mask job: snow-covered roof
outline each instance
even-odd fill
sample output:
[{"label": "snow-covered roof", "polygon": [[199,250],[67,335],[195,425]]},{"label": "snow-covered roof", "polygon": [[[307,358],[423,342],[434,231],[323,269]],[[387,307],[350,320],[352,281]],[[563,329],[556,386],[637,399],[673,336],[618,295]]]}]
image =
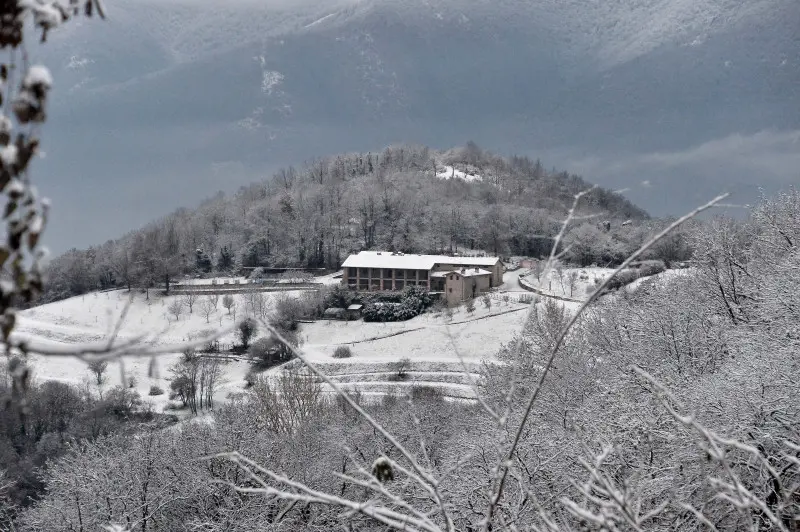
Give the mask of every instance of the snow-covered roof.
[{"label": "snow-covered roof", "polygon": [[499,257],[471,257],[457,256],[404,254],[381,251],[362,251],[355,255],[350,255],[341,266],[346,267],[403,269],[424,270],[431,270],[438,264],[462,266],[494,266],[499,261]]},{"label": "snow-covered roof", "polygon": [[485,275],[491,275],[491,272],[483,269],[470,268],[462,272],[461,270],[451,270],[435,272],[431,274],[431,277],[439,278],[440,277],[445,277],[450,274],[453,273],[460,275],[464,277],[480,276]]},{"label": "snow-covered roof", "polygon": [[361,304],[352,304],[347,307],[347,310],[359,310],[363,308],[363,305]]}]

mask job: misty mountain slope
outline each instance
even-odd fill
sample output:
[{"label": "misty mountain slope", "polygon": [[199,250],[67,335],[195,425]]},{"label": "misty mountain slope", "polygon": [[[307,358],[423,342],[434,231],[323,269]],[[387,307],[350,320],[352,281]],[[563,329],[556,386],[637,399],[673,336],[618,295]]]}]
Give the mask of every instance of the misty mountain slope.
[{"label": "misty mountain slope", "polygon": [[[798,179],[793,160],[800,149],[784,139],[800,129],[800,46],[795,33],[800,24],[800,5],[788,0],[737,2],[727,0],[622,2],[421,1],[245,2],[141,1],[110,5],[107,23],[86,22],[55,39],[42,60],[54,65],[56,84],[46,145],[51,157],[40,163],[41,188],[55,197],[55,217],[64,221],[48,236],[56,249],[100,241],[113,235],[109,226],[83,223],[72,198],[92,194],[98,183],[124,201],[115,211],[128,223],[140,224],[181,204],[191,204],[221,188],[231,190],[283,165],[334,152],[378,150],[393,142],[420,142],[441,148],[473,140],[500,153],[523,153],[542,158],[545,164],[583,173],[590,181],[628,190],[632,198],[656,214],[681,212],[696,201],[684,189],[685,180],[699,184],[690,190],[719,191],[732,182],[742,182],[740,201],[750,201],[758,185],[771,189]],[[158,182],[180,194],[149,194],[146,212],[127,201],[136,182]],[[700,162],[688,156],[707,144],[730,145],[738,134],[748,146],[716,151]],[[752,153],[746,166],[731,163],[743,152]],[[220,175],[216,168],[238,164],[238,171]],[[98,203],[92,212],[104,216],[106,207]],[[75,188],[66,194],[65,179]]]}]

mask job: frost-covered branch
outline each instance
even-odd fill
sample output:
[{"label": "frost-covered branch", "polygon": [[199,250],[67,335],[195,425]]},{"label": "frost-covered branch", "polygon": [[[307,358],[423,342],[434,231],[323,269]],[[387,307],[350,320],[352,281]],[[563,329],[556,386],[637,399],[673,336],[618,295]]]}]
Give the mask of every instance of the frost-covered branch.
[{"label": "frost-covered branch", "polygon": [[[483,529],[488,530],[493,516],[502,495],[509,469],[515,452],[535,403],[540,393],[545,380],[552,367],[560,347],[572,328],[586,309],[599,297],[608,286],[612,278],[625,269],[642,254],[677,227],[723,200],[729,194],[723,194],[680,218],[669,225],[663,230],[645,243],[618,266],[577,310],[557,338],[533,391],[527,401],[512,441],[504,455],[503,459],[498,466],[497,480],[490,500],[486,518]],[[570,212],[574,212],[579,196],[576,200]],[[559,235],[563,235],[565,230],[563,226]],[[551,254],[551,260],[555,253],[554,250]]]}]

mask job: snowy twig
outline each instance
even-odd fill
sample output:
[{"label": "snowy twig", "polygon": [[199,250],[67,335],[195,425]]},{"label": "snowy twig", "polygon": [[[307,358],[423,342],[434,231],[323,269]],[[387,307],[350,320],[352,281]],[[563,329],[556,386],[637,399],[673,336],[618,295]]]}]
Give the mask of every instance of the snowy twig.
[{"label": "snowy twig", "polygon": [[[439,481],[425,468],[419,462],[410,451],[403,446],[396,438],[368,413],[347,393],[334,381],[309,360],[302,351],[294,346],[270,324],[262,320],[261,324],[279,341],[283,343],[311,372],[329,386],[338,395],[360,416],[387,440],[409,463],[413,471],[406,471],[393,461],[392,463],[411,478],[415,479],[420,486],[430,493],[439,509],[445,524],[445,531],[454,532],[455,528],[439,489]],[[295,487],[303,484],[293,482],[289,485]],[[268,476],[274,478],[276,474],[269,471]],[[423,527],[422,529],[430,530],[432,529]],[[279,496],[277,493],[271,493]]]},{"label": "snowy twig", "polygon": [[[428,520],[405,514],[380,506],[376,506],[369,501],[362,503],[313,489],[300,482],[294,481],[285,476],[272,472],[237,452],[216,454],[215,457],[227,459],[239,466],[258,487],[246,488],[225,482],[239,493],[265,494],[286,500],[337,506],[367,516],[395,529],[411,531],[441,532],[440,528]],[[261,475],[297,491],[291,492],[276,488],[266,483]]]},{"label": "snowy twig", "polygon": [[[638,250],[633,253],[608,277],[603,282],[577,310],[565,327],[558,336],[536,385],[527,402],[521,419],[516,430],[514,437],[498,467],[499,471],[490,501],[486,519],[483,525],[483,530],[488,531],[494,514],[503,492],[504,486],[513,457],[535,403],[540,393],[546,377],[551,369],[560,347],[571,329],[583,313],[603,292],[615,276],[626,268],[643,253],[676,228],[682,224],[715,205],[729,195],[724,193],[680,218],[672,223],[659,233],[642,245]],[[552,250],[548,263],[552,260],[555,254],[555,248],[566,230],[566,222],[559,233],[558,239]],[[569,214],[574,213],[580,193],[577,197]]]}]

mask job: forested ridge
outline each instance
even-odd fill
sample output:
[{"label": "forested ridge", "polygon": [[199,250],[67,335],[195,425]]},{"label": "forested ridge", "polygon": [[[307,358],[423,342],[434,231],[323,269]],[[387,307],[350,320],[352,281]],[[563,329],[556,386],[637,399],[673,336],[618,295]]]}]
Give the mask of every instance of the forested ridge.
[{"label": "forested ridge", "polygon": [[[148,286],[167,283],[170,278],[186,273],[231,272],[242,266],[337,268],[348,254],[362,249],[382,249],[424,253],[448,253],[473,248],[500,255],[538,256],[547,253],[575,194],[591,187],[581,177],[554,170],[547,171],[540,161],[518,156],[498,157],[469,142],[466,146],[440,153],[421,146],[394,146],[377,153],[348,154],[306,162],[302,168],[285,167],[267,180],[244,187],[232,195],[219,194],[194,209],[183,208],[119,239],[85,250],[72,250],[53,260],[48,268],[47,301],[111,286]],[[649,216],[616,192],[596,187],[581,200],[574,229],[575,261],[613,263],[621,260],[640,243],[644,233],[640,223]],[[442,179],[446,167],[483,179]],[[599,230],[605,220],[611,222],[611,231]],[[621,227],[625,220],[634,220],[631,226]]]}]

